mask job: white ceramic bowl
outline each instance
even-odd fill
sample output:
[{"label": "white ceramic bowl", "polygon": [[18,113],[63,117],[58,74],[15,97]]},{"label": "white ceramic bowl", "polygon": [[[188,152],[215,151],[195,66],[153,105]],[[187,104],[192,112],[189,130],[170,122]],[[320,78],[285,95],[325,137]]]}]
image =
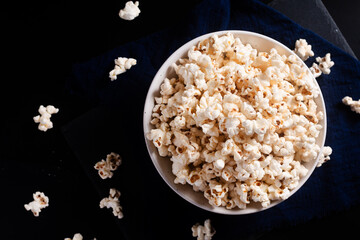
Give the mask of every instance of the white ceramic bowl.
[{"label": "white ceramic bowl", "polygon": [[[172,54],[164,63],[156,74],[148,91],[145,103],[143,119],[144,135],[155,127],[150,124],[152,111],[154,104],[154,97],[160,97],[160,85],[166,77],[170,78],[175,76],[175,72],[171,66],[181,58],[187,57],[188,50],[199,42],[210,37],[215,34],[220,36],[230,32],[236,37],[239,37],[244,44],[249,43],[254,48],[260,51],[264,51],[268,52],[274,47],[280,55],[284,54],[288,56],[293,53],[289,48],[277,41],[266,36],[252,32],[235,30],[231,30],[209,33],[198,37],[186,43]],[[157,170],[166,183],[180,196],[198,207],[212,212],[231,215],[237,215],[254,213],[274,206],[285,200],[272,201],[268,207],[263,208],[260,203],[251,202],[246,209],[233,208],[229,210],[224,207],[215,207],[210,205],[202,192],[195,192],[189,184],[183,185],[174,183],[175,176],[172,172],[172,163],[169,158],[161,157],[158,153],[157,148],[145,137],[146,144],[150,156]],[[315,101],[319,110],[323,111],[324,115],[324,119],[320,123],[323,127],[317,139],[317,143],[321,148],[321,152],[324,145],[326,134],[326,113],[325,104],[320,90],[320,95]],[[312,173],[316,166],[319,159],[319,155],[316,160],[312,162],[302,164],[309,170],[306,176],[301,179],[297,187],[291,191],[291,196],[305,183]],[[317,86],[320,88],[315,80]],[[306,67],[309,72],[310,70]]]}]

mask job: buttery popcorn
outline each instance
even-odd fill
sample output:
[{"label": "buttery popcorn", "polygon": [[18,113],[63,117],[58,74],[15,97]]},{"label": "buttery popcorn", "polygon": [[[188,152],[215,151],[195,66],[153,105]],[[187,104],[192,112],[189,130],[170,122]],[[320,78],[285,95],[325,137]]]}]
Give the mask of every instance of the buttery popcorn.
[{"label": "buttery popcorn", "polygon": [[137,64],[137,63],[136,59],[130,58],[120,57],[114,60],[115,64],[114,70],[110,71],[109,76],[112,82],[113,81],[117,79],[117,75],[121,74],[125,72],[133,66]]},{"label": "buttery popcorn", "polygon": [[306,175],[308,171],[302,163],[315,161],[320,151],[316,141],[322,127],[320,123],[324,114],[318,110],[314,99],[319,96],[319,90],[312,75],[295,55],[285,56],[272,49],[268,52],[260,52],[249,44],[243,44],[240,39],[229,33],[222,36],[214,35],[192,47],[188,52],[187,58],[181,59],[173,65],[176,75],[172,78],[165,78],[160,87],[160,96],[155,98],[151,123],[155,126],[146,136],[157,147],[160,156],[169,157],[172,162],[172,173],[176,176],[175,183],[191,185],[195,191],[201,191],[211,205],[224,207],[230,209],[237,207],[243,209],[251,202],[259,202],[264,208],[270,205],[271,201],[288,198],[292,190],[298,186],[300,179]]},{"label": "buttery popcorn", "polygon": [[30,204],[25,204],[24,206],[27,211],[31,210],[34,216],[39,216],[39,214],[43,208],[47,207],[49,204],[49,200],[47,196],[42,192],[37,192],[33,194],[33,198],[35,200],[29,203]]},{"label": "buttery popcorn", "polygon": [[38,110],[38,111],[40,115],[33,117],[33,119],[35,123],[39,123],[38,128],[40,131],[44,131],[44,132],[53,127],[53,124],[50,119],[52,114],[58,113],[59,109],[51,105],[49,105],[46,107],[45,107],[42,105],[41,104]]},{"label": "buttery popcorn", "polygon": [[206,219],[204,223],[204,226],[203,226],[198,223],[193,226],[192,225],[191,231],[192,229],[192,235],[193,237],[197,237],[197,240],[211,240],[213,236],[216,232],[212,227],[210,221],[210,219]]},{"label": "buttery popcorn", "polygon": [[344,104],[350,106],[352,111],[356,112],[356,113],[360,114],[360,99],[358,100],[357,101],[352,99],[351,97],[347,96],[343,98],[342,101]]},{"label": "buttery popcorn", "polygon": [[119,218],[119,219],[123,218],[122,207],[123,206],[120,206],[119,198],[121,195],[120,191],[116,190],[115,188],[111,188],[110,191],[109,197],[107,198],[103,198],[100,202],[100,208],[104,208],[104,207],[108,208],[112,208],[113,212],[113,215]]},{"label": "buttery popcorn", "polygon": [[294,52],[304,61],[305,61],[310,57],[314,56],[314,52],[311,50],[312,46],[310,44],[309,45],[305,39],[300,39],[296,41],[295,46]]},{"label": "buttery popcorn", "polygon": [[121,157],[119,154],[112,152],[109,154],[107,154],[106,160],[103,160],[103,159],[95,164],[94,168],[99,171],[98,172],[99,176],[103,179],[110,178],[113,176],[113,171],[114,171],[121,165],[122,161]]},{"label": "buttery popcorn", "polygon": [[139,6],[139,2],[137,0],[134,4],[132,1],[128,1],[125,5],[125,8],[121,10],[120,9],[119,15],[122,19],[127,20],[132,20],[136,18],[140,13],[141,12],[138,6]]}]

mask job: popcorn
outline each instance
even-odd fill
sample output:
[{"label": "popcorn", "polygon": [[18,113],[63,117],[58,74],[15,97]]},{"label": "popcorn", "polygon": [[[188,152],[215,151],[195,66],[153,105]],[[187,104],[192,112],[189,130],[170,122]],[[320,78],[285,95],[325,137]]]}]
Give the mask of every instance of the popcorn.
[{"label": "popcorn", "polygon": [[360,114],[360,99],[356,101],[351,98],[352,97],[347,96],[343,98],[342,101],[344,104],[350,106],[352,111],[356,112],[356,113]]},{"label": "popcorn", "polygon": [[120,10],[119,14],[120,18],[124,19],[125,20],[132,20],[136,18],[140,13],[141,12],[138,6],[139,6],[139,2],[137,0],[134,4],[132,1],[128,1],[125,5],[125,8],[121,10]]},{"label": "popcorn", "polygon": [[[315,161],[321,149],[315,142],[322,128],[319,123],[323,118],[323,113],[318,110],[314,99],[319,96],[319,90],[312,76],[300,60],[294,55],[287,56],[281,55],[274,48],[267,52],[259,52],[249,44],[244,44],[230,33],[222,36],[215,35],[199,43],[188,51],[188,57],[180,60],[173,65],[176,75],[170,79],[166,77],[160,87],[160,96],[156,97],[151,122],[154,126],[146,135],[147,139],[152,141],[161,156],[170,158],[175,184],[189,184],[196,191],[201,191],[211,206],[245,209],[250,202],[258,202],[266,208],[272,201],[289,198],[291,192],[308,172],[303,163]],[[311,55],[311,46],[300,40],[297,50],[307,57]]]},{"label": "popcorn", "polygon": [[83,237],[80,233],[76,233],[73,237],[72,239],[70,238],[66,238],[63,240],[79,240],[83,240]]},{"label": "popcorn", "polygon": [[214,163],[214,167],[219,170],[221,170],[225,167],[225,163],[224,160],[220,159],[216,160]]},{"label": "popcorn", "polygon": [[110,194],[108,198],[103,198],[100,202],[100,208],[104,208],[104,207],[108,208],[112,208],[113,212],[113,215],[118,217],[119,219],[123,218],[122,207],[123,206],[120,206],[119,198],[121,195],[120,191],[116,190],[115,188],[111,188],[110,190]]},{"label": "popcorn", "polygon": [[38,128],[40,131],[44,131],[44,132],[53,127],[53,124],[50,119],[52,114],[54,114],[58,112],[60,110],[51,105],[49,105],[46,107],[45,107],[42,105],[41,104],[38,110],[38,112],[41,114],[34,117],[33,118],[33,119],[35,123],[39,123]]},{"label": "popcorn", "polygon": [[34,216],[38,217],[41,210],[42,209],[48,206],[49,206],[49,200],[47,196],[42,192],[37,192],[33,194],[33,199],[35,200],[29,203],[30,204],[25,204],[24,206],[27,211],[31,210]]},{"label": "popcorn", "polygon": [[106,160],[103,160],[103,159],[95,164],[94,168],[99,171],[98,172],[99,176],[103,179],[110,178],[113,176],[113,172],[111,171],[114,171],[121,165],[122,161],[121,157],[120,155],[113,152],[109,153],[111,154],[107,154]]},{"label": "popcorn", "polygon": [[332,148],[328,146],[324,146],[318,162],[317,167],[321,167],[324,163],[330,160],[330,156],[332,153]]},{"label": "popcorn", "polygon": [[137,63],[136,59],[130,58],[120,57],[114,60],[115,64],[114,70],[110,71],[109,76],[112,82],[113,81],[117,79],[117,75],[121,74],[125,72],[133,66],[137,64]]},{"label": "popcorn", "polygon": [[310,44],[309,45],[305,39],[298,39],[295,44],[295,48],[294,52],[304,61],[305,61],[310,57],[314,56],[314,52],[310,49],[312,48]]},{"label": "popcorn", "polygon": [[309,68],[311,72],[315,78],[319,77],[322,73],[322,71],[319,66],[318,64],[314,63],[313,63],[312,67]]},{"label": "popcorn", "polygon": [[320,58],[322,57],[317,57],[316,60],[319,64],[319,67],[322,72],[322,73],[326,74],[330,74],[331,70],[330,69],[334,64],[333,60],[332,62],[330,56],[331,56],[330,53],[328,53],[324,56],[326,57]]},{"label": "popcorn", "polygon": [[204,221],[204,226],[203,226],[198,223],[192,226],[191,231],[192,229],[192,235],[193,237],[197,237],[197,240],[211,240],[214,235],[216,232],[211,225],[210,219],[208,219]]}]

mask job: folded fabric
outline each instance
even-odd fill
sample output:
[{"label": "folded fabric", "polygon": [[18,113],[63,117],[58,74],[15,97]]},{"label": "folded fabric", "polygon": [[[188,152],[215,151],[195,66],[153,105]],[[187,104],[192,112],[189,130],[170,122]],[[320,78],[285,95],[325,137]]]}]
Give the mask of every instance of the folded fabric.
[{"label": "folded fabric", "polygon": [[[119,224],[126,239],[157,239],[167,232],[173,232],[171,239],[189,239],[192,225],[210,218],[217,231],[215,238],[220,239],[237,239],[248,236],[256,232],[269,230],[279,226],[293,225],[349,208],[360,203],[360,152],[358,136],[360,135],[360,117],[341,102],[343,96],[350,96],[356,99],[360,99],[360,62],[312,32],[301,27],[278,12],[257,1],[205,0],[198,5],[177,25],[133,42],[118,47],[87,62],[75,65],[67,84],[67,89],[72,93],[98,104],[99,108],[64,127],[64,133],[68,141],[101,195],[106,197],[110,188],[105,188],[93,166],[103,156],[112,151],[119,152],[123,158],[123,162],[111,180],[111,186],[118,187],[122,194],[120,199],[124,212],[124,217]],[[326,145],[333,147],[332,159],[316,170],[302,188],[286,201],[270,209],[252,215],[232,216],[214,214],[195,207],[178,196],[166,185],[153,166],[146,149],[142,127],[142,115],[146,93],[155,74],[162,64],[175,50],[188,41],[203,34],[221,30],[246,30],[266,35],[279,41],[293,50],[296,39],[305,38],[311,46],[316,55],[305,62],[310,66],[317,56],[323,57],[328,51],[335,63],[330,75],[323,75],[317,78],[325,100],[328,120]],[[116,81],[110,82],[109,73],[114,67],[114,60],[118,57],[129,57],[137,59],[137,65],[119,76]]]}]

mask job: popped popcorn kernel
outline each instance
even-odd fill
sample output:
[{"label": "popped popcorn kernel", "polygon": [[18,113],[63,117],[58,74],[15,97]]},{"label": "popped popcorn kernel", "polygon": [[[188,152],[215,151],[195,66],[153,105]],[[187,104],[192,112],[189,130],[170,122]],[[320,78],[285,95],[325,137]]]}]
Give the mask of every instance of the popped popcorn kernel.
[{"label": "popped popcorn kernel", "polygon": [[314,52],[310,49],[313,47],[309,44],[307,42],[305,39],[298,39],[295,44],[295,48],[294,52],[304,61],[305,61],[310,57],[314,56]]},{"label": "popped popcorn kernel", "polygon": [[332,153],[332,148],[328,146],[324,146],[323,150],[320,156],[319,161],[317,165],[317,167],[321,167],[324,163],[330,160],[330,156]]},{"label": "popped popcorn kernel", "polygon": [[35,192],[33,195],[33,199],[35,200],[29,203],[30,204],[25,204],[24,206],[27,211],[32,211],[33,215],[37,217],[38,217],[41,210],[42,209],[48,206],[49,206],[49,198],[42,192]]},{"label": "popped popcorn kernel", "polygon": [[352,111],[356,112],[356,113],[360,114],[360,99],[358,100],[357,101],[352,99],[351,97],[347,96],[343,98],[342,101],[344,104],[350,106]]},{"label": "popped popcorn kernel", "polygon": [[314,63],[313,63],[312,67],[309,68],[311,72],[315,78],[319,77],[322,73],[322,71],[319,66],[318,64]]},{"label": "popped popcorn kernel", "polygon": [[114,60],[115,64],[115,65],[114,69],[110,71],[109,76],[111,80],[112,81],[116,80],[118,75],[123,73],[130,69],[133,66],[137,64],[137,63],[136,59],[130,58],[120,57]]},{"label": "popped popcorn kernel", "polygon": [[112,208],[113,215],[119,218],[119,219],[123,218],[122,206],[120,204],[119,198],[121,195],[120,191],[114,188],[111,188],[110,191],[109,197],[105,198],[103,198],[100,202],[100,208],[104,208],[104,207],[108,208]]},{"label": "popped popcorn kernel", "polygon": [[192,226],[191,231],[192,229],[192,235],[193,237],[197,237],[197,240],[211,240],[214,235],[216,232],[215,230],[211,225],[210,219],[206,219],[203,226],[198,223]]},{"label": "popped popcorn kernel", "polygon": [[45,132],[49,129],[53,128],[53,124],[50,119],[52,114],[54,114],[58,113],[59,109],[51,105],[49,105],[46,107],[45,107],[42,105],[41,104],[38,110],[38,111],[40,115],[33,117],[33,119],[35,123],[39,123],[38,128],[40,131],[44,131]]},{"label": "popped popcorn kernel", "polygon": [[119,154],[112,152],[109,154],[107,154],[106,160],[103,160],[103,159],[95,164],[94,168],[99,171],[98,172],[99,176],[103,179],[110,178],[112,178],[113,174],[113,170],[114,171],[121,165],[122,161],[121,157]]},{"label": "popped popcorn kernel", "polygon": [[322,73],[326,74],[330,74],[331,70],[330,69],[333,65],[334,67],[334,63],[335,62],[331,61],[331,57],[330,53],[327,53],[323,58],[319,57],[316,58],[316,60],[319,64],[319,67],[322,72]]},{"label": "popped popcorn kernel", "polygon": [[120,18],[124,19],[129,21],[135,19],[140,13],[141,12],[138,6],[139,6],[139,2],[137,0],[135,3],[131,1],[129,1],[125,3],[125,8],[120,10],[119,14]]}]

